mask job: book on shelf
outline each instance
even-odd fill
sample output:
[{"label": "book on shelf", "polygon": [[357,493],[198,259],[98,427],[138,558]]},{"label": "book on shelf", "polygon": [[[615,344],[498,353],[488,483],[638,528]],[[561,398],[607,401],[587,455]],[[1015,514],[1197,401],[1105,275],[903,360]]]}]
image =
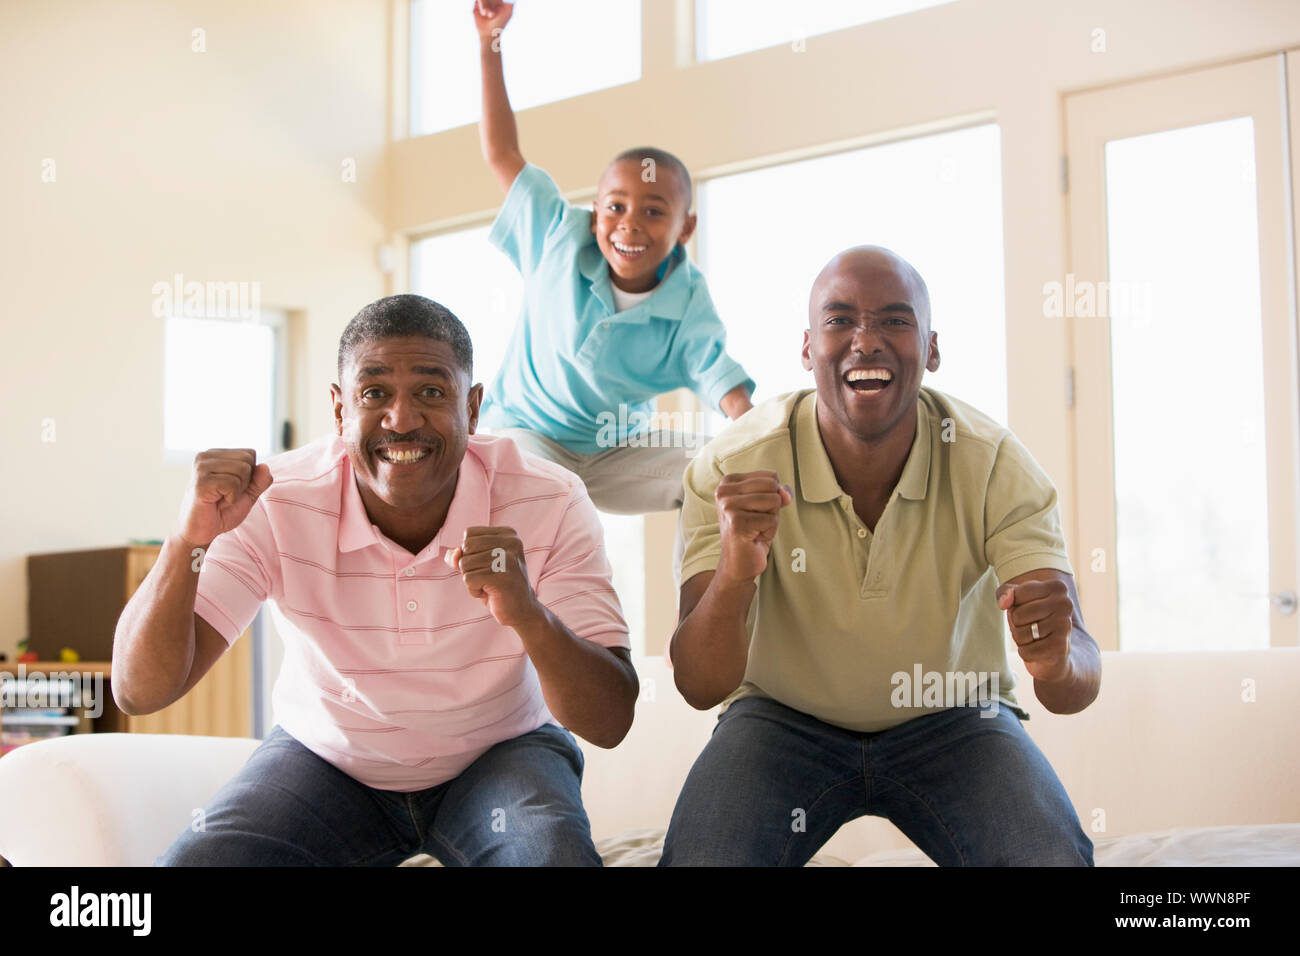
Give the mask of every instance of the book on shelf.
[{"label": "book on shelf", "polygon": [[81,720],[78,716],[68,713],[66,709],[59,709],[5,708],[0,714],[0,719],[5,727],[21,725],[77,726]]},{"label": "book on shelf", "polygon": [[83,707],[83,697],[87,706],[92,703],[93,693],[83,688],[81,680],[62,677],[14,677],[5,674],[0,680],[0,708],[6,709],[32,707]]},{"label": "book on shelf", "polygon": [[0,756],[28,744],[72,733],[84,720],[76,711],[91,703],[92,696],[82,692],[79,680],[55,677],[14,677],[7,675],[0,685]]}]

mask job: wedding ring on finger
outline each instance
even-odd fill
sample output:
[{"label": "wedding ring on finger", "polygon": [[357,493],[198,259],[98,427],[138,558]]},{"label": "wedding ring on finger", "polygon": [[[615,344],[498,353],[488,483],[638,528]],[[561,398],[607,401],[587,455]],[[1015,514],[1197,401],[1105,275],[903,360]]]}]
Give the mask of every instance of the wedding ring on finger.
[{"label": "wedding ring on finger", "polygon": [[1032,639],[1035,641],[1041,639],[1041,636],[1037,622],[1033,622],[1031,625],[1031,629]]}]

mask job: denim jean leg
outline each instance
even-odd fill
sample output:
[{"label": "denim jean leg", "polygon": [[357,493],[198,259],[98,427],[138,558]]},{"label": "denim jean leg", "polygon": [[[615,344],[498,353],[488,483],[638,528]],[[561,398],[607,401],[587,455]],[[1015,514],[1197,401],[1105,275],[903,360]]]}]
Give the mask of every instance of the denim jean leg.
[{"label": "denim jean leg", "polygon": [[860,746],[855,735],[766,698],[750,697],[733,702],[720,717],[710,740],[690,771],[673,813],[660,866],[803,866],[845,822],[866,812]]},{"label": "denim jean leg", "polygon": [[592,841],[589,821],[581,801],[582,753],[570,731],[552,724],[545,724],[531,732],[494,745],[447,785],[434,814],[425,850],[447,866],[601,866],[601,861]]},{"label": "denim jean leg", "polygon": [[182,833],[155,864],[165,866],[298,866],[395,865],[420,850],[412,827],[404,831],[391,806],[399,795],[369,788],[317,756],[277,725],[236,775],[208,803],[193,825]]},{"label": "denim jean leg", "polygon": [[871,814],[887,817],[937,864],[954,866],[1093,866],[1093,848],[1056,773],[1008,706],[987,703],[982,706],[957,707],[913,719],[897,727],[872,736],[867,746]]}]

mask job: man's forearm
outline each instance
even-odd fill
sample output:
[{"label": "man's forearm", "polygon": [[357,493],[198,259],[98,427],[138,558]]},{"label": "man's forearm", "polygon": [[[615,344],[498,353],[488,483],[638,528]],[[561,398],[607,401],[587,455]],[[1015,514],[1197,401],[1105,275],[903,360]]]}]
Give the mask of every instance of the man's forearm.
[{"label": "man's forearm", "polygon": [[172,535],[164,543],[156,563],[126,605],[116,626],[112,657],[112,689],[116,701],[127,713],[150,713],[172,702],[190,673],[195,649],[194,610],[198,579],[191,545]]},{"label": "man's forearm", "polygon": [[622,740],[631,726],[639,685],[634,669],[604,647],[576,636],[549,610],[541,607],[541,613],[530,622],[515,627],[536,670],[546,703],[552,714],[568,729],[598,746],[611,749]]},{"label": "man's forearm", "polygon": [[1070,672],[1064,679],[1051,683],[1038,679],[1034,681],[1035,694],[1049,712],[1060,714],[1072,714],[1082,711],[1094,701],[1100,689],[1101,667],[1100,651],[1094,640],[1082,628],[1075,627],[1071,634],[1070,657]]},{"label": "man's forearm", "polygon": [[718,704],[742,683],[747,668],[750,637],[746,624],[749,609],[757,589],[753,581],[725,582],[716,573],[703,596],[678,627],[671,640],[669,650],[676,685],[689,704],[698,709],[707,709]]}]

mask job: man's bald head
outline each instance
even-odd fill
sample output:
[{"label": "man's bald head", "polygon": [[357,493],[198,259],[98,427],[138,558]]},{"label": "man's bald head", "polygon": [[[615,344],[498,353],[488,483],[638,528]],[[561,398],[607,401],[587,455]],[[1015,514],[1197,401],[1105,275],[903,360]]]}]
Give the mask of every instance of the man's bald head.
[{"label": "man's bald head", "polygon": [[925,282],[914,267],[891,250],[875,246],[859,246],[838,253],[819,273],[810,295],[808,328],[805,333],[801,359],[804,368],[813,371],[817,386],[819,423],[825,436],[832,429],[847,441],[873,444],[888,440],[910,441],[923,374],[939,370],[938,336],[930,329],[930,301]]},{"label": "man's bald head", "polygon": [[863,245],[844,250],[833,257],[823,268],[813,283],[809,305],[809,323],[816,320],[825,286],[848,272],[862,281],[871,282],[873,278],[892,274],[903,281],[911,290],[911,306],[924,330],[928,332],[931,327],[931,308],[928,288],[919,271],[906,260],[891,250],[881,246]]}]

